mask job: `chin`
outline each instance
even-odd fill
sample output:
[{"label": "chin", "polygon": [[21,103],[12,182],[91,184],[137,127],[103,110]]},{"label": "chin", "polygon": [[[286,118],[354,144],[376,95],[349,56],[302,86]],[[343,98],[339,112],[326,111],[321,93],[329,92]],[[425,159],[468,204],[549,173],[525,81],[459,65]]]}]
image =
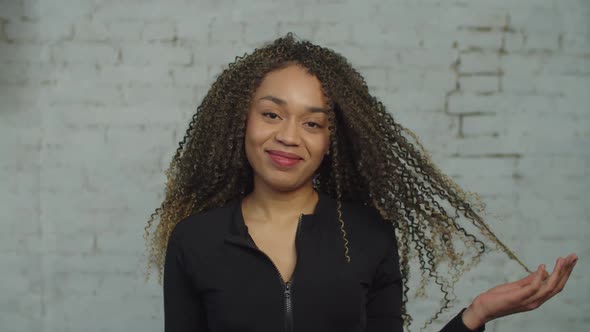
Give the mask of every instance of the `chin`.
[{"label": "chin", "polygon": [[272,174],[268,174],[262,177],[263,181],[267,183],[269,187],[271,187],[275,190],[282,192],[286,192],[294,190],[301,186],[305,182],[300,181],[300,178],[291,174],[286,174],[279,170],[275,170]]}]

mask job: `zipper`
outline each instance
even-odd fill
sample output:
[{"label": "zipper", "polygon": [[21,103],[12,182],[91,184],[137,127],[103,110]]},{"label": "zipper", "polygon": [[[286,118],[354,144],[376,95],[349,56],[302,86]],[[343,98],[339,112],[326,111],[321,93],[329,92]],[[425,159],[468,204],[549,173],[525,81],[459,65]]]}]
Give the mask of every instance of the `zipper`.
[{"label": "zipper", "polygon": [[[285,332],[293,332],[293,321],[292,298],[292,291],[294,279],[294,272],[293,272],[291,280],[287,282],[285,282],[279,270],[270,257],[256,246],[256,248],[261,254],[265,256],[272,265],[277,273],[277,274],[282,285],[284,298],[285,308]],[[298,221],[296,232],[295,241],[299,235],[300,231],[300,227],[303,214],[300,214]],[[299,258],[297,254],[297,261]],[[297,245],[296,250],[297,252]]]},{"label": "zipper", "polygon": [[[291,280],[285,283],[284,287],[285,303],[285,332],[293,332],[293,320],[292,301],[292,297],[291,290],[294,280],[294,272],[293,272]],[[300,230],[300,226],[302,217],[302,213],[299,217],[295,238],[295,244],[298,237]],[[299,258],[297,254],[297,261]],[[296,248],[297,253],[297,245]]]},{"label": "zipper", "polygon": [[292,280],[286,283],[285,286],[284,290],[285,300],[285,331],[288,332],[292,332],[293,330],[293,315],[292,311],[291,292],[291,285],[293,278]]}]

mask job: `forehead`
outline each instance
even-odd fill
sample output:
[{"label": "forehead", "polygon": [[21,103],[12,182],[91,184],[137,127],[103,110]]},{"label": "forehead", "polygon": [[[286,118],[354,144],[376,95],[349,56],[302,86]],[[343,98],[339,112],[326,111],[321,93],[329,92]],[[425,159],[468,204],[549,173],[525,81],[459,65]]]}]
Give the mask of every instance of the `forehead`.
[{"label": "forehead", "polygon": [[253,102],[257,103],[262,102],[259,98],[270,95],[277,97],[287,102],[288,105],[295,104],[316,107],[326,108],[328,104],[328,100],[324,94],[321,84],[318,78],[308,73],[305,68],[298,65],[289,65],[288,67],[270,72],[265,76],[254,94]]}]

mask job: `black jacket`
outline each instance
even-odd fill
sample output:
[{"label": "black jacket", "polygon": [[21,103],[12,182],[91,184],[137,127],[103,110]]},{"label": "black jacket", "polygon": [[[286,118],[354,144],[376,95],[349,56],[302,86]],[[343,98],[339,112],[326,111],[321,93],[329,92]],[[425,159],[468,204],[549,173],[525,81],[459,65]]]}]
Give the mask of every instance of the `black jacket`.
[{"label": "black jacket", "polygon": [[[343,202],[342,210],[351,261],[347,264],[344,253],[344,241],[337,216],[336,200],[319,191],[319,199],[313,214],[303,214],[300,219],[296,237],[297,261],[291,282],[284,283],[271,259],[258,249],[248,233],[242,214],[240,198],[234,198],[223,206],[192,215],[179,222],[172,231],[166,252],[163,283],[165,326],[165,332],[251,332],[311,332],[320,331],[357,332],[402,332],[401,306],[402,302],[402,282],[399,266],[397,245],[392,224],[384,221],[375,209],[357,203]],[[470,332],[462,322],[461,314],[464,309],[444,327],[443,332]]]}]

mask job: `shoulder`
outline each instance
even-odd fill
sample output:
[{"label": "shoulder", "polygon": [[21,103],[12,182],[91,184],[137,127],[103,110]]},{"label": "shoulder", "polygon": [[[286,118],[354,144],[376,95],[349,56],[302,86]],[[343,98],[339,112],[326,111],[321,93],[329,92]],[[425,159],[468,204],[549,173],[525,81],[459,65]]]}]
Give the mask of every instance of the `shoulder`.
[{"label": "shoulder", "polygon": [[343,212],[343,216],[345,223],[349,223],[351,232],[357,233],[357,238],[360,238],[365,241],[377,242],[381,245],[386,245],[390,242],[392,238],[395,240],[395,235],[394,226],[392,222],[383,218],[377,209],[372,206],[363,204],[359,202],[347,201],[342,202]]},{"label": "shoulder", "polygon": [[212,208],[196,213],[190,215],[179,221],[174,227],[170,235],[170,239],[177,241],[182,244],[187,244],[202,243],[203,240],[216,238],[216,235],[222,236],[229,226],[232,199],[222,206]]}]

